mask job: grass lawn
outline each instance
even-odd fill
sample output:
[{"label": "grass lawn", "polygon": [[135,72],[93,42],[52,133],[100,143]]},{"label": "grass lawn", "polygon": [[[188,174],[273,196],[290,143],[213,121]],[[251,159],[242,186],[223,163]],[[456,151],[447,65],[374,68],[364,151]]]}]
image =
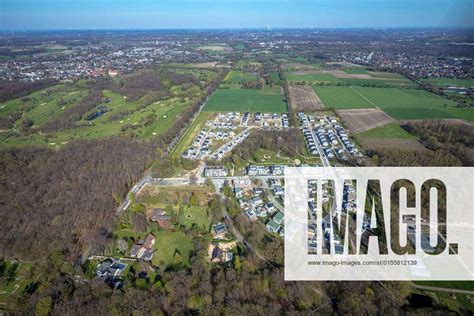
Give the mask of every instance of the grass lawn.
[{"label": "grass lawn", "polygon": [[458,108],[454,102],[424,90],[391,88],[350,87],[357,93],[382,109],[394,118],[401,119],[430,119],[453,118],[464,119],[470,121],[474,121],[474,110],[466,108]]},{"label": "grass lawn", "polygon": [[114,232],[115,237],[117,238],[132,237],[138,240],[139,239],[143,238],[148,234],[145,232],[138,232],[132,229],[130,229],[124,228],[126,229],[121,229]]},{"label": "grass lawn", "polygon": [[[27,285],[33,281],[32,279],[33,265],[28,263],[17,263],[18,265],[15,271],[14,276],[11,280],[8,280],[6,276],[1,278],[0,279],[0,303],[5,303],[22,295],[24,290]],[[11,269],[14,263],[6,259],[6,270]]]},{"label": "grass lawn", "polygon": [[378,138],[399,139],[417,139],[416,135],[411,134],[404,129],[396,123],[391,123],[356,134],[360,137],[365,138]]},{"label": "grass lawn", "polygon": [[258,164],[276,164],[289,163],[293,163],[293,160],[287,157],[278,157],[276,152],[260,148],[255,152],[254,156],[255,160],[251,163]]},{"label": "grass lawn", "polygon": [[344,81],[330,74],[326,73],[308,73],[300,72],[302,73],[296,72],[285,72],[285,76],[287,81],[292,82],[321,82],[336,83],[340,83],[344,82]]},{"label": "grass lawn", "polygon": [[156,251],[151,262],[155,265],[164,268],[169,265],[175,263],[181,262],[188,266],[189,266],[189,253],[194,247],[193,243],[191,238],[186,236],[183,232],[161,231],[156,233],[156,240],[154,248],[156,249]]},{"label": "grass lawn", "polygon": [[227,75],[224,80],[223,82],[227,84],[241,84],[247,82],[253,82],[258,81],[256,77],[250,74],[246,73],[242,71],[235,70],[231,70]]},{"label": "grass lawn", "polygon": [[350,87],[344,86],[316,86],[313,88],[322,101],[326,108],[345,109],[373,108],[375,106],[365,99]]},{"label": "grass lawn", "polygon": [[208,213],[207,207],[191,207],[185,209],[180,215],[180,221],[182,225],[189,229],[195,224],[200,230],[204,232],[208,232],[211,222]]},{"label": "grass lawn", "polygon": [[72,106],[88,93],[86,90],[78,86],[58,85],[34,92],[25,97],[10,100],[6,102],[0,103],[0,118],[16,111],[23,111],[23,115],[15,125],[18,125],[22,119],[28,119],[32,120],[35,126],[39,126],[44,123],[56,117],[67,108]]},{"label": "grass lawn", "polygon": [[247,111],[252,112],[285,112],[288,110],[286,102],[283,100],[283,96],[279,93],[269,93],[268,91],[264,92],[262,90],[250,89],[242,89],[238,90],[228,89],[217,89],[211,97],[205,107],[203,111],[230,111],[243,112]]}]

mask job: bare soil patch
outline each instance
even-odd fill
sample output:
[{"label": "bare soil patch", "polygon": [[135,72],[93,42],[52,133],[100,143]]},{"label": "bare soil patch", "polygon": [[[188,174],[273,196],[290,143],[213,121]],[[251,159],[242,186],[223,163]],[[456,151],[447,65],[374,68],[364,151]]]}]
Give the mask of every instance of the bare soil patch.
[{"label": "bare soil patch", "polygon": [[189,65],[189,66],[197,68],[215,68],[217,66],[218,62],[207,62],[203,63],[193,63]]},{"label": "bare soil patch", "polygon": [[371,108],[369,109],[357,109],[341,110],[337,111],[338,116],[341,117],[345,124],[349,129],[353,133],[357,133],[372,129],[381,126],[385,125],[394,121],[390,116],[381,110],[376,108]]},{"label": "bare soil patch", "polygon": [[329,70],[328,73],[338,78],[343,79],[375,79],[374,77],[369,74],[350,74],[345,72],[341,70]]},{"label": "bare soil patch", "polygon": [[218,51],[222,52],[223,51],[230,51],[234,50],[232,48],[227,46],[213,45],[210,45],[206,46],[202,46],[197,49],[201,50]]},{"label": "bare soil patch", "polygon": [[291,107],[297,112],[301,111],[302,112],[318,110],[324,110],[324,105],[311,86],[291,86],[287,89],[289,89],[289,94]]},{"label": "bare soil patch", "polygon": [[421,143],[416,140],[400,139],[392,139],[380,138],[382,139],[374,138],[362,138],[358,139],[362,146],[365,150],[369,150],[392,149],[397,149],[417,151],[425,151],[427,150]]},{"label": "bare soil patch", "polygon": [[281,66],[285,69],[293,71],[316,71],[320,72],[321,70],[317,67],[300,63],[286,63]]}]

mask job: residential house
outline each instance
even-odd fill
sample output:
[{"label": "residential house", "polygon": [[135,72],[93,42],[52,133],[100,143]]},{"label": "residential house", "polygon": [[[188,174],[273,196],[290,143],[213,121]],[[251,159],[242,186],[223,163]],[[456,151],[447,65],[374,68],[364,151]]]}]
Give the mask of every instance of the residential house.
[{"label": "residential house", "polygon": [[227,226],[223,223],[216,223],[213,228],[216,235],[220,236],[224,236],[227,232]]},{"label": "residential house", "polygon": [[280,211],[278,211],[273,217],[273,221],[274,221],[278,224],[282,224],[284,219],[284,214]]},{"label": "residential house", "polygon": [[281,227],[279,224],[272,220],[270,220],[266,225],[267,232],[268,231],[274,233],[278,233]]},{"label": "residential house", "polygon": [[112,258],[108,258],[103,261],[97,265],[96,272],[97,277],[102,278],[106,278],[110,277],[115,278],[121,277],[123,273],[127,266],[128,265],[118,260]]},{"label": "residential house", "polygon": [[273,203],[269,202],[268,201],[265,205],[265,209],[266,209],[268,213],[271,213],[275,212],[276,209]]},{"label": "residential house", "polygon": [[156,238],[153,234],[149,234],[145,240],[144,241],[140,241],[134,245],[131,249],[130,253],[130,257],[135,258],[146,261],[150,261],[152,259],[154,252],[153,247],[155,243],[156,239]]},{"label": "residential house", "polygon": [[212,251],[211,258],[211,262],[215,263],[219,263],[221,264],[229,262],[233,259],[233,253],[229,251],[224,251],[217,245],[215,245]]},{"label": "residential house", "polygon": [[246,211],[246,214],[251,221],[255,221],[257,220],[257,216],[254,210],[253,209],[249,209],[251,210]]},{"label": "residential house", "polygon": [[239,199],[243,197],[244,193],[243,189],[240,187],[234,187],[234,193],[236,198]]},{"label": "residential house", "polygon": [[153,210],[153,213],[150,219],[152,222],[156,222],[160,227],[169,228],[171,225],[171,216],[167,215],[163,209],[158,208]]},{"label": "residential house", "polygon": [[280,196],[284,194],[284,188],[282,187],[278,187],[280,186],[276,187],[273,188],[274,194]]},{"label": "residential house", "polygon": [[204,170],[204,176],[207,177],[224,177],[228,176],[228,172],[226,168],[222,166],[206,166]]},{"label": "residential house", "polygon": [[250,206],[251,204],[254,208],[255,207],[259,206],[263,204],[263,200],[259,197],[257,196],[252,198],[249,200]]}]

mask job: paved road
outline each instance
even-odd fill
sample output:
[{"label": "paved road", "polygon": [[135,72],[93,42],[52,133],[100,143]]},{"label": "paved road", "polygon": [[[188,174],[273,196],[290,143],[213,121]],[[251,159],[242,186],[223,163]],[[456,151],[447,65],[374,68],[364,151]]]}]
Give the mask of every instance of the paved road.
[{"label": "paved road", "polygon": [[414,283],[413,286],[418,289],[436,291],[440,291],[452,293],[457,293],[461,294],[474,295],[474,291],[457,289],[448,288],[440,287],[436,287],[420,285]]},{"label": "paved road", "polygon": [[314,139],[315,144],[317,148],[321,161],[322,162],[324,167],[330,167],[330,165],[329,161],[324,152],[319,142],[319,140],[314,131],[312,127],[311,129],[311,124],[308,119],[308,116],[305,116],[305,117],[307,124],[308,127]]},{"label": "paved road", "polygon": [[145,176],[136,183],[132,188],[126,196],[123,202],[121,203],[116,212],[116,215],[120,215],[123,211],[127,210],[130,205],[131,205],[130,194],[136,194],[144,187],[148,184],[153,185],[161,185],[165,186],[167,185],[171,186],[176,185],[186,185],[190,184],[190,178],[152,178],[151,173],[147,172]]},{"label": "paved road", "polygon": [[[240,232],[235,227],[233,220],[229,215],[225,207],[223,210],[225,221],[225,222],[230,229],[235,239],[242,243],[249,251],[254,253],[257,257],[266,262],[268,262],[268,260],[255,248],[249,243],[247,242]],[[216,193],[219,194],[220,196],[220,193]]]},{"label": "paved road", "polygon": [[[214,155],[216,155],[221,151],[222,151],[227,147],[225,146],[231,145],[232,147],[232,148],[238,145],[238,144],[234,146],[233,144],[232,146],[232,142],[242,135],[250,130],[250,128],[246,128],[246,129],[242,131],[242,132],[235,136],[230,140],[213,152],[210,156],[215,156],[216,159],[218,157]],[[223,157],[218,159],[216,160],[221,160]],[[242,139],[241,143],[243,141]],[[240,142],[239,143],[240,145]]]},{"label": "paved road", "polygon": [[263,187],[265,190],[265,192],[271,203],[273,203],[276,208],[280,211],[284,213],[284,207],[273,195],[269,186],[268,187],[267,179],[262,179],[264,180],[261,180]]}]

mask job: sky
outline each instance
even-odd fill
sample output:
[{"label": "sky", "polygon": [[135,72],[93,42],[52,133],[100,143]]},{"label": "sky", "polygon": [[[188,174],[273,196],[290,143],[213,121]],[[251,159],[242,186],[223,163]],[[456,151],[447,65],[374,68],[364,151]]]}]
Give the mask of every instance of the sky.
[{"label": "sky", "polygon": [[39,0],[0,0],[0,29],[7,30],[100,29],[174,29],[178,28],[191,29],[214,28],[313,28],[358,27],[474,27],[474,0],[40,0]]}]

